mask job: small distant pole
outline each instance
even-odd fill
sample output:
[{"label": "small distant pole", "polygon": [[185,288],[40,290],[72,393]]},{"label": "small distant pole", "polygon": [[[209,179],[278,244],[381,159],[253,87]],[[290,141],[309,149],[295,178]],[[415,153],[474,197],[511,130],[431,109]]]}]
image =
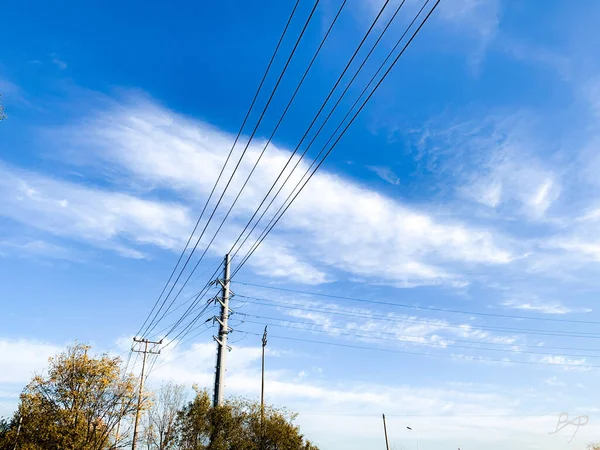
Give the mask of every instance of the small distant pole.
[{"label": "small distant pole", "polygon": [[264,388],[265,366],[265,348],[267,344],[267,326],[265,326],[264,333],[262,339],[262,369],[261,392],[261,434],[263,429],[264,415]]},{"label": "small distant pole", "polygon": [[386,449],[389,450],[390,450],[388,438],[387,431],[385,414],[382,414],[384,431],[385,438],[386,444]]}]

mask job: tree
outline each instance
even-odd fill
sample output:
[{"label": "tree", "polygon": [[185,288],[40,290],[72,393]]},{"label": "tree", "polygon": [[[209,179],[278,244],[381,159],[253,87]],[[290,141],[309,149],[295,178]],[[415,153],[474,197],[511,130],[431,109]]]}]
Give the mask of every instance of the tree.
[{"label": "tree", "polygon": [[102,450],[114,447],[121,438],[115,435],[115,429],[120,420],[130,417],[136,410],[135,382],[132,375],[121,376],[121,360],[103,355],[97,358],[88,357],[89,346],[76,344],[50,360],[46,376],[36,375],[25,388],[20,397],[20,403],[5,438],[6,442],[17,442],[16,429],[15,425],[19,418],[23,421],[18,439],[18,448],[22,450],[62,449],[77,450]]},{"label": "tree", "polygon": [[161,387],[154,401],[149,408],[148,413],[145,417],[145,429],[143,433],[143,438],[149,450],[170,450],[176,448],[176,438],[175,429],[178,412],[183,407],[185,398],[184,391],[184,386],[169,383]]},{"label": "tree", "polygon": [[285,409],[278,409],[271,406],[265,407],[265,420],[261,428],[260,404],[242,399],[236,399],[228,400],[222,407],[212,408],[207,390],[197,390],[194,400],[184,407],[178,416],[177,423],[178,444],[181,450],[319,450],[313,445],[304,439],[297,426],[292,423],[296,416]]}]

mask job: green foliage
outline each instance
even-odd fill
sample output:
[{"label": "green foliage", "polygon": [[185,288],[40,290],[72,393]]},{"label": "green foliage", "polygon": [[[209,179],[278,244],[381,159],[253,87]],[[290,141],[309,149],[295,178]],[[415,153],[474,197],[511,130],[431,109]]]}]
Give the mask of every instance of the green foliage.
[{"label": "green foliage", "polygon": [[121,418],[129,416],[135,411],[135,383],[131,377],[121,377],[119,359],[106,356],[92,358],[88,356],[88,347],[83,345],[75,345],[62,354],[50,359],[47,376],[36,376],[25,388],[20,397],[20,404],[4,440],[17,443],[16,418],[22,418],[21,430],[18,436],[18,448],[22,450],[62,449],[93,450],[107,449],[115,439],[114,431]]},{"label": "green foliage", "polygon": [[283,409],[278,409],[270,406],[265,408],[264,422],[261,428],[261,413],[259,404],[242,399],[233,399],[228,401],[221,407],[213,408],[207,391],[197,390],[195,399],[186,406],[180,413],[178,419],[178,441],[180,450],[318,450],[300,434],[299,428],[293,424],[294,415]]}]

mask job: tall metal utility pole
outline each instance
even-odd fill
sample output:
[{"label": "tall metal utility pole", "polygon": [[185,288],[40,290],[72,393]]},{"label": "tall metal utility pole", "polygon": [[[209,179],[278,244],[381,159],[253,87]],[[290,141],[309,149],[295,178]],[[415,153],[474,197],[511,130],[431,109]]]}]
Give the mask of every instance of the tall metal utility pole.
[{"label": "tall metal utility pole", "polygon": [[384,432],[385,436],[386,448],[388,450],[390,450],[388,438],[387,431],[386,423],[385,414],[382,414],[383,420]]},{"label": "tall metal utility pole", "polygon": [[261,381],[261,433],[263,433],[264,411],[264,389],[265,367],[265,348],[267,344],[267,326],[265,326],[264,333],[262,339],[262,369],[261,374],[262,372]]},{"label": "tall metal utility pole", "polygon": [[138,399],[134,424],[133,436],[132,445],[132,450],[135,450],[137,441],[138,433],[138,425],[140,416],[140,412],[142,403],[143,392],[144,376],[147,354],[160,354],[160,350],[156,351],[155,352],[154,348],[149,349],[147,345],[151,344],[155,346],[162,344],[162,340],[158,342],[149,341],[148,339],[140,339],[133,337],[134,343],[144,343],[144,350],[137,350],[132,347],[132,352],[143,353],[143,360],[141,373],[139,387]]},{"label": "tall metal utility pole", "polygon": [[231,330],[228,326],[230,289],[230,255],[226,254],[224,261],[224,275],[223,280],[218,280],[222,287],[222,297],[217,299],[221,306],[220,318],[216,318],[219,324],[219,333],[218,337],[213,337],[217,344],[217,355],[213,404],[214,407],[221,406],[223,402],[223,397],[224,379],[226,368],[226,350],[228,350],[227,341],[228,335]]}]

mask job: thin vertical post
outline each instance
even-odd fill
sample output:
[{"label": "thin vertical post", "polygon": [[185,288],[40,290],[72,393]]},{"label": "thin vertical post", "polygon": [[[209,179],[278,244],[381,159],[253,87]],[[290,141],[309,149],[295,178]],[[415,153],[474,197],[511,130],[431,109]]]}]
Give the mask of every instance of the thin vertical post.
[{"label": "thin vertical post", "polygon": [[264,434],[263,430],[264,414],[264,395],[265,373],[265,348],[267,344],[267,326],[265,326],[264,333],[262,339],[262,368],[261,375],[262,373],[261,380],[261,433]]},{"label": "thin vertical post", "polygon": [[383,420],[384,433],[385,437],[386,447],[387,450],[390,450],[389,445],[388,436],[387,431],[385,414],[382,414]]}]

